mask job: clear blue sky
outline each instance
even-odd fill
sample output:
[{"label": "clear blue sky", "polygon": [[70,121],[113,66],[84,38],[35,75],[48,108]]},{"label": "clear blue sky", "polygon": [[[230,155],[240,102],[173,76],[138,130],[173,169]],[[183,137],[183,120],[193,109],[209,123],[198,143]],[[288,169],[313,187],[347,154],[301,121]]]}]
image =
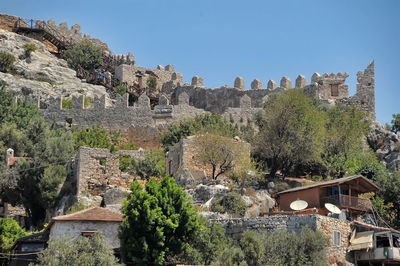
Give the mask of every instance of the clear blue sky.
[{"label": "clear blue sky", "polygon": [[350,87],[350,94],[355,94],[356,75],[357,71],[364,70],[371,61],[375,59],[376,81],[376,98],[377,120],[384,123],[391,121],[391,113],[400,113],[400,0],[373,1],[369,0],[356,1],[344,0],[334,1],[312,0],[247,1],[189,0],[93,1],[79,0],[50,1],[46,0],[25,1],[17,0],[1,0],[0,12],[23,17],[46,20],[52,18],[58,23],[65,21],[71,26],[76,23],[82,25],[82,33],[87,33],[106,42],[114,53],[122,53],[133,52],[138,66],[153,67],[157,65],[175,64],[175,70],[183,74],[185,82],[190,82],[193,75],[203,76],[206,87],[218,87],[225,84],[232,85],[236,76],[242,76],[245,80],[247,89],[254,78],[259,78],[265,87],[268,79],[273,79],[279,83],[281,77],[287,75],[294,81],[299,73],[305,75],[309,83],[312,73],[348,72],[351,76],[346,80]]}]

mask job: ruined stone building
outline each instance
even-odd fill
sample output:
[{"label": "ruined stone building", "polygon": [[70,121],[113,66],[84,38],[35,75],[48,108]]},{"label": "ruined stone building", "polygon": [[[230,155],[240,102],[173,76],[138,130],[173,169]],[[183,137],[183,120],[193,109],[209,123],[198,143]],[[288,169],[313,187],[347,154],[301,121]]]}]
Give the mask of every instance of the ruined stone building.
[{"label": "ruined stone building", "polygon": [[[202,136],[191,136],[180,140],[174,147],[172,147],[168,153],[166,163],[166,170],[167,174],[174,177],[180,185],[201,183],[212,175],[211,173],[212,169],[210,165],[207,165],[202,162],[199,156],[199,152],[202,144]],[[250,158],[250,144],[239,139],[232,139],[226,138],[226,141],[230,144],[229,147],[233,156],[232,166],[233,164],[233,170],[237,168],[240,163],[239,160],[245,160]]]}]

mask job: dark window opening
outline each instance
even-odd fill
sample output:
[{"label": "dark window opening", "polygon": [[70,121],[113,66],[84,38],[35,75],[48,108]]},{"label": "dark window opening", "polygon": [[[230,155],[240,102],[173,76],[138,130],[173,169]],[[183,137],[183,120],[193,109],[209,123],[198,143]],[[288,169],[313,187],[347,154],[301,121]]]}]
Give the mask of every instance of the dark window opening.
[{"label": "dark window opening", "polygon": [[335,97],[339,96],[339,87],[338,89],[339,85],[337,84],[331,84],[331,96]]},{"label": "dark window opening", "polygon": [[385,236],[376,236],[376,244],[377,248],[388,247],[390,247],[390,244],[389,237]]}]

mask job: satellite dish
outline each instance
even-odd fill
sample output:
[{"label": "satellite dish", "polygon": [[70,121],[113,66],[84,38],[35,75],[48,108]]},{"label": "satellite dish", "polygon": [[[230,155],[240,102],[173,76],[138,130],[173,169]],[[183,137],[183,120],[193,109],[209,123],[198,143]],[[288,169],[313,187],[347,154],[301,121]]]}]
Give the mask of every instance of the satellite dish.
[{"label": "satellite dish", "polygon": [[341,210],[336,206],[330,203],[325,203],[325,208],[329,210],[332,213],[337,214],[341,214]]},{"label": "satellite dish", "polygon": [[293,210],[297,211],[302,210],[306,208],[307,208],[308,204],[306,201],[300,200],[295,200],[297,201],[293,201],[290,205],[290,208]]}]

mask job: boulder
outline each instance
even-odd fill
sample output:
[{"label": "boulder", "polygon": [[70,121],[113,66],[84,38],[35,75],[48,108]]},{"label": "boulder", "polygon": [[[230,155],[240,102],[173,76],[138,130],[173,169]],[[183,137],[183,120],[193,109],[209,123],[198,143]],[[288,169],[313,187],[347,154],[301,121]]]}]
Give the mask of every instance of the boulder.
[{"label": "boulder", "polygon": [[121,205],[122,202],[125,197],[126,199],[127,193],[127,192],[124,188],[120,187],[118,187],[106,191],[103,195],[103,204],[107,207],[117,204],[117,205]]}]

